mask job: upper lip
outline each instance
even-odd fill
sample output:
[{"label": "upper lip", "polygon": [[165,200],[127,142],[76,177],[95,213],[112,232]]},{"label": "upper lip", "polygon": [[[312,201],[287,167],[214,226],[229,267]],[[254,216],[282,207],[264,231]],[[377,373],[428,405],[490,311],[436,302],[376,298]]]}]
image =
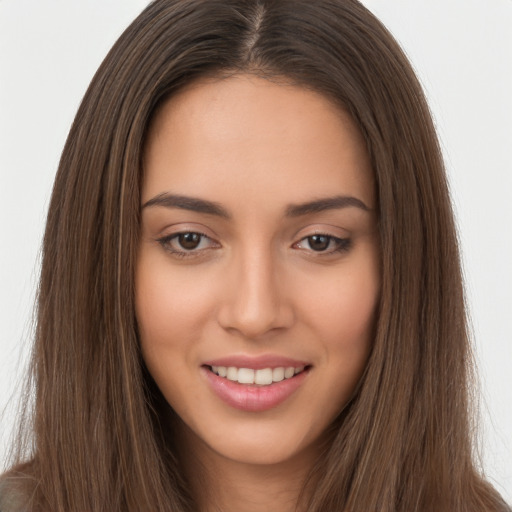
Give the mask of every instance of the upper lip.
[{"label": "upper lip", "polygon": [[306,361],[278,355],[267,354],[267,355],[252,356],[246,355],[232,355],[209,360],[204,362],[203,365],[208,366],[215,366],[258,369],[284,367],[294,367],[309,366],[310,364]]}]

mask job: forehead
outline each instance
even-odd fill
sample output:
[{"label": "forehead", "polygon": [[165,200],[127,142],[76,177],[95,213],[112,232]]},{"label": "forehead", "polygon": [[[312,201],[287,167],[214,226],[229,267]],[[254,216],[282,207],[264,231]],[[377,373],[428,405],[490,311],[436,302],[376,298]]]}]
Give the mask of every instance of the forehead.
[{"label": "forehead", "polygon": [[244,201],[249,200],[252,192],[261,202],[261,194],[266,194],[267,200],[280,197],[288,202],[301,202],[316,196],[321,197],[341,193],[356,195],[370,206],[374,204],[373,174],[363,138],[350,116],[324,96],[304,88],[246,75],[240,75],[229,78],[196,82],[167,101],[156,114],[151,124],[144,153],[144,171],[143,202],[162,192],[172,192],[197,196],[207,195],[218,201],[232,200],[234,195],[244,192]]}]

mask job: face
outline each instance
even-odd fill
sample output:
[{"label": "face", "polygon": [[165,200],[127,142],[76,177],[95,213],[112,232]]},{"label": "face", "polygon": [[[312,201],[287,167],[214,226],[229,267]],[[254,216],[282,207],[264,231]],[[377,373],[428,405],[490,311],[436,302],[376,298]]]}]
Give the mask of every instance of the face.
[{"label": "face", "polygon": [[322,436],[353,394],[365,367],[371,346],[380,283],[378,237],[376,230],[374,183],[363,139],[349,116],[319,94],[294,86],[277,84],[254,77],[241,75],[227,79],[198,82],[173,98],[159,110],[151,126],[145,150],[142,198],[142,228],[136,279],[136,310],[144,360],[158,387],[181,419],[186,438],[198,450],[207,450],[223,458],[251,464],[271,464],[311,455]]}]

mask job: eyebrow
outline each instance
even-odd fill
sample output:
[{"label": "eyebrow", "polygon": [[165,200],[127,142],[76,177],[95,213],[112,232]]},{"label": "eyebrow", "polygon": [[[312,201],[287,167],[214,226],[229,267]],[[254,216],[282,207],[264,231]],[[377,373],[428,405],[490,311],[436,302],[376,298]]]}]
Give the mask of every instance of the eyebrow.
[{"label": "eyebrow", "polygon": [[357,198],[352,196],[333,196],[295,205],[288,206],[286,210],[286,216],[291,217],[297,217],[320,212],[328,210],[339,209],[350,207],[355,207],[365,211],[370,211],[370,209],[364,202]]},{"label": "eyebrow", "polygon": [[[164,192],[152,198],[142,205],[142,209],[157,206],[182,209],[217,216],[228,219],[232,218],[229,212],[218,203],[193,197],[166,193]],[[370,211],[370,209],[364,202],[357,198],[352,196],[334,196],[297,204],[291,204],[286,209],[284,214],[288,217],[298,217],[310,214],[318,213],[323,211],[351,207],[355,207],[365,211]]]},{"label": "eyebrow", "polygon": [[217,216],[224,218],[231,218],[230,214],[220,205],[214,202],[192,197],[165,193],[161,193],[146,202],[142,205],[142,209],[155,206],[161,206],[169,208],[177,208]]}]

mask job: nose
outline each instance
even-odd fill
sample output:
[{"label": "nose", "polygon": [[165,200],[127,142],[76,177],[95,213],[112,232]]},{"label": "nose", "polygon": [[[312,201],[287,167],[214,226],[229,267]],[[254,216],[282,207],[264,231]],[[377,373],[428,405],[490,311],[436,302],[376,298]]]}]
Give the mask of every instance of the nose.
[{"label": "nose", "polygon": [[230,281],[220,305],[218,319],[219,323],[224,329],[238,334],[248,339],[258,339],[269,333],[289,328],[294,323],[294,313],[291,301],[287,298],[286,287],[283,276],[279,271],[274,260],[270,255],[252,251],[246,256],[230,263],[230,271],[228,277]]}]

